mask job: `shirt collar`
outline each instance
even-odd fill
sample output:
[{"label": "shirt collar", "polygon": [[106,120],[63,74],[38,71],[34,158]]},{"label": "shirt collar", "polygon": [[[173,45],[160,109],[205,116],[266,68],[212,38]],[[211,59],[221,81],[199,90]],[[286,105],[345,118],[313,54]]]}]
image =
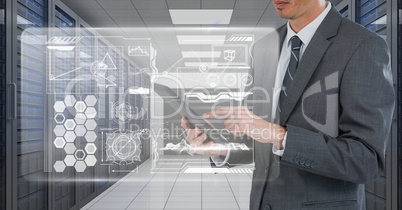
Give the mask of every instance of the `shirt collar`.
[{"label": "shirt collar", "polygon": [[296,34],[291,28],[289,22],[289,20],[287,24],[287,34],[286,41],[288,48],[290,45],[290,40],[293,36],[297,35],[306,47],[308,45],[315,33],[318,28],[322,22],[329,12],[332,7],[331,3],[328,3],[328,4],[323,12],[311,22]]}]

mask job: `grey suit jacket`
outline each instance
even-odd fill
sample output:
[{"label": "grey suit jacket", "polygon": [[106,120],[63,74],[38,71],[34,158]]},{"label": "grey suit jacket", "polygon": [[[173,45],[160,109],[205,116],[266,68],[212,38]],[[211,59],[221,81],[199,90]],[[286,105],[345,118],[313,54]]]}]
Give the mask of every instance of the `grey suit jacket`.
[{"label": "grey suit jacket", "polygon": [[[390,58],[386,42],[381,38],[353,22],[345,19],[333,8],[322,23],[304,52],[280,114],[280,119],[270,119],[270,103],[255,105],[253,109],[256,114],[287,127],[287,140],[285,152],[281,158],[273,154],[271,150],[272,145],[255,142],[254,152],[255,170],[253,176],[250,204],[251,210],[264,209],[283,210],[292,209],[361,210],[365,209],[364,183],[372,181],[383,172],[385,163],[385,151],[390,130],[395,98],[390,67]],[[273,39],[268,37],[254,49],[255,63],[255,85],[271,91],[274,83],[277,57],[267,50]],[[252,158],[241,152],[232,152],[228,164],[245,163]],[[286,35],[286,26],[278,29],[280,45]],[[257,91],[254,94],[254,99],[262,98],[262,94]]]}]

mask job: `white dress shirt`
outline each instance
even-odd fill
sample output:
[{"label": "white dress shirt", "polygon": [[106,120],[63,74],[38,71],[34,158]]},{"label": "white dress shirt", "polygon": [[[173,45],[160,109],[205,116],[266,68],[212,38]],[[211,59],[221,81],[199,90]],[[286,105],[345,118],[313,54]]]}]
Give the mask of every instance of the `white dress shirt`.
[{"label": "white dress shirt", "polygon": [[[304,52],[314,35],[320,25],[329,12],[332,7],[331,3],[327,3],[327,7],[325,9],[320,15],[301,30],[297,33],[294,32],[290,26],[289,21],[287,24],[287,35],[284,41],[281,52],[278,64],[276,77],[273,97],[272,116],[273,119],[276,118],[277,109],[278,109],[279,98],[282,87],[282,85],[287,68],[290,61],[291,55],[291,43],[290,41],[293,36],[298,36],[302,42],[299,57],[300,55],[299,62],[300,62],[302,58]],[[285,133],[284,139],[282,143],[284,149],[280,150],[279,146],[273,145],[272,151],[275,155],[282,156],[285,149],[287,133]]]}]

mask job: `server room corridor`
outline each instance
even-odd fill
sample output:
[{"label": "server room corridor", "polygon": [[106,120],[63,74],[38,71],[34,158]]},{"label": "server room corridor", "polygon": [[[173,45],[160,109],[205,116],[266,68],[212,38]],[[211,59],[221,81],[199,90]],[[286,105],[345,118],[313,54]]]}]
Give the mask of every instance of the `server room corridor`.
[{"label": "server room corridor", "polygon": [[[0,210],[213,210],[282,209],[290,203],[282,199],[288,195],[297,195],[290,201],[307,209],[346,209],[350,206],[366,205],[367,210],[402,210],[402,93],[402,0],[131,0],[0,0]],[[319,15],[299,33],[285,13],[287,7],[315,9],[305,2],[321,2]],[[349,64],[341,63],[351,55],[350,48],[362,54],[353,69],[383,68],[383,74],[356,73],[360,79],[346,80]],[[367,172],[362,163],[376,167],[368,174],[378,177],[374,180],[358,180]],[[362,91],[355,95],[362,84],[367,89],[382,81],[372,93],[382,97],[373,97]],[[300,47],[293,47],[290,29],[301,38]],[[363,130],[341,140],[357,124]],[[333,29],[337,25],[350,24],[355,30]],[[373,43],[359,42],[361,33],[368,36]],[[293,139],[316,142],[316,149]],[[390,58],[390,69],[386,64],[385,49],[387,44]],[[341,121],[350,108],[351,123]],[[279,191],[282,197],[267,195],[272,188]],[[376,119],[376,128],[370,129],[371,119]],[[391,127],[388,134],[374,132]],[[396,103],[392,112],[393,90]],[[373,136],[380,136],[374,143]]]},{"label": "server room corridor", "polygon": [[[198,210],[205,209],[217,209],[232,210],[239,209],[244,210],[249,209],[249,200],[251,184],[251,170],[246,170],[234,169],[229,173],[216,173],[212,170],[208,159],[198,159],[199,163],[196,169],[204,170],[204,174],[196,171],[193,173],[178,173],[178,172],[150,174],[142,171],[150,171],[152,162],[148,161],[139,167],[138,174],[135,170],[121,179],[111,187],[82,208],[83,210],[89,209],[93,210],[100,209],[162,209],[170,210],[181,209]],[[169,164],[169,159],[175,159],[178,157],[172,156],[164,156],[165,162]],[[196,159],[191,157],[187,159]]]}]

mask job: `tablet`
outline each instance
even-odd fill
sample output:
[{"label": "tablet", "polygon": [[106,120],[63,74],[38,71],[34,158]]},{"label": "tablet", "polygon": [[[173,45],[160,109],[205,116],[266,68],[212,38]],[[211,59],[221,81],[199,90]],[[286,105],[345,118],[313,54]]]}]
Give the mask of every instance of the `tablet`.
[{"label": "tablet", "polygon": [[[200,115],[189,107],[185,101],[180,98],[177,94],[168,87],[154,82],[154,91],[160,96],[164,99],[167,100],[167,104],[176,111],[180,107],[179,114],[182,116],[186,117],[191,124],[203,130],[208,136],[212,140],[217,143],[223,144],[229,142],[222,136],[224,135],[219,134],[219,130],[225,129],[223,123],[219,123],[220,120],[215,120],[207,121]],[[210,124],[207,123],[210,122]]]}]

